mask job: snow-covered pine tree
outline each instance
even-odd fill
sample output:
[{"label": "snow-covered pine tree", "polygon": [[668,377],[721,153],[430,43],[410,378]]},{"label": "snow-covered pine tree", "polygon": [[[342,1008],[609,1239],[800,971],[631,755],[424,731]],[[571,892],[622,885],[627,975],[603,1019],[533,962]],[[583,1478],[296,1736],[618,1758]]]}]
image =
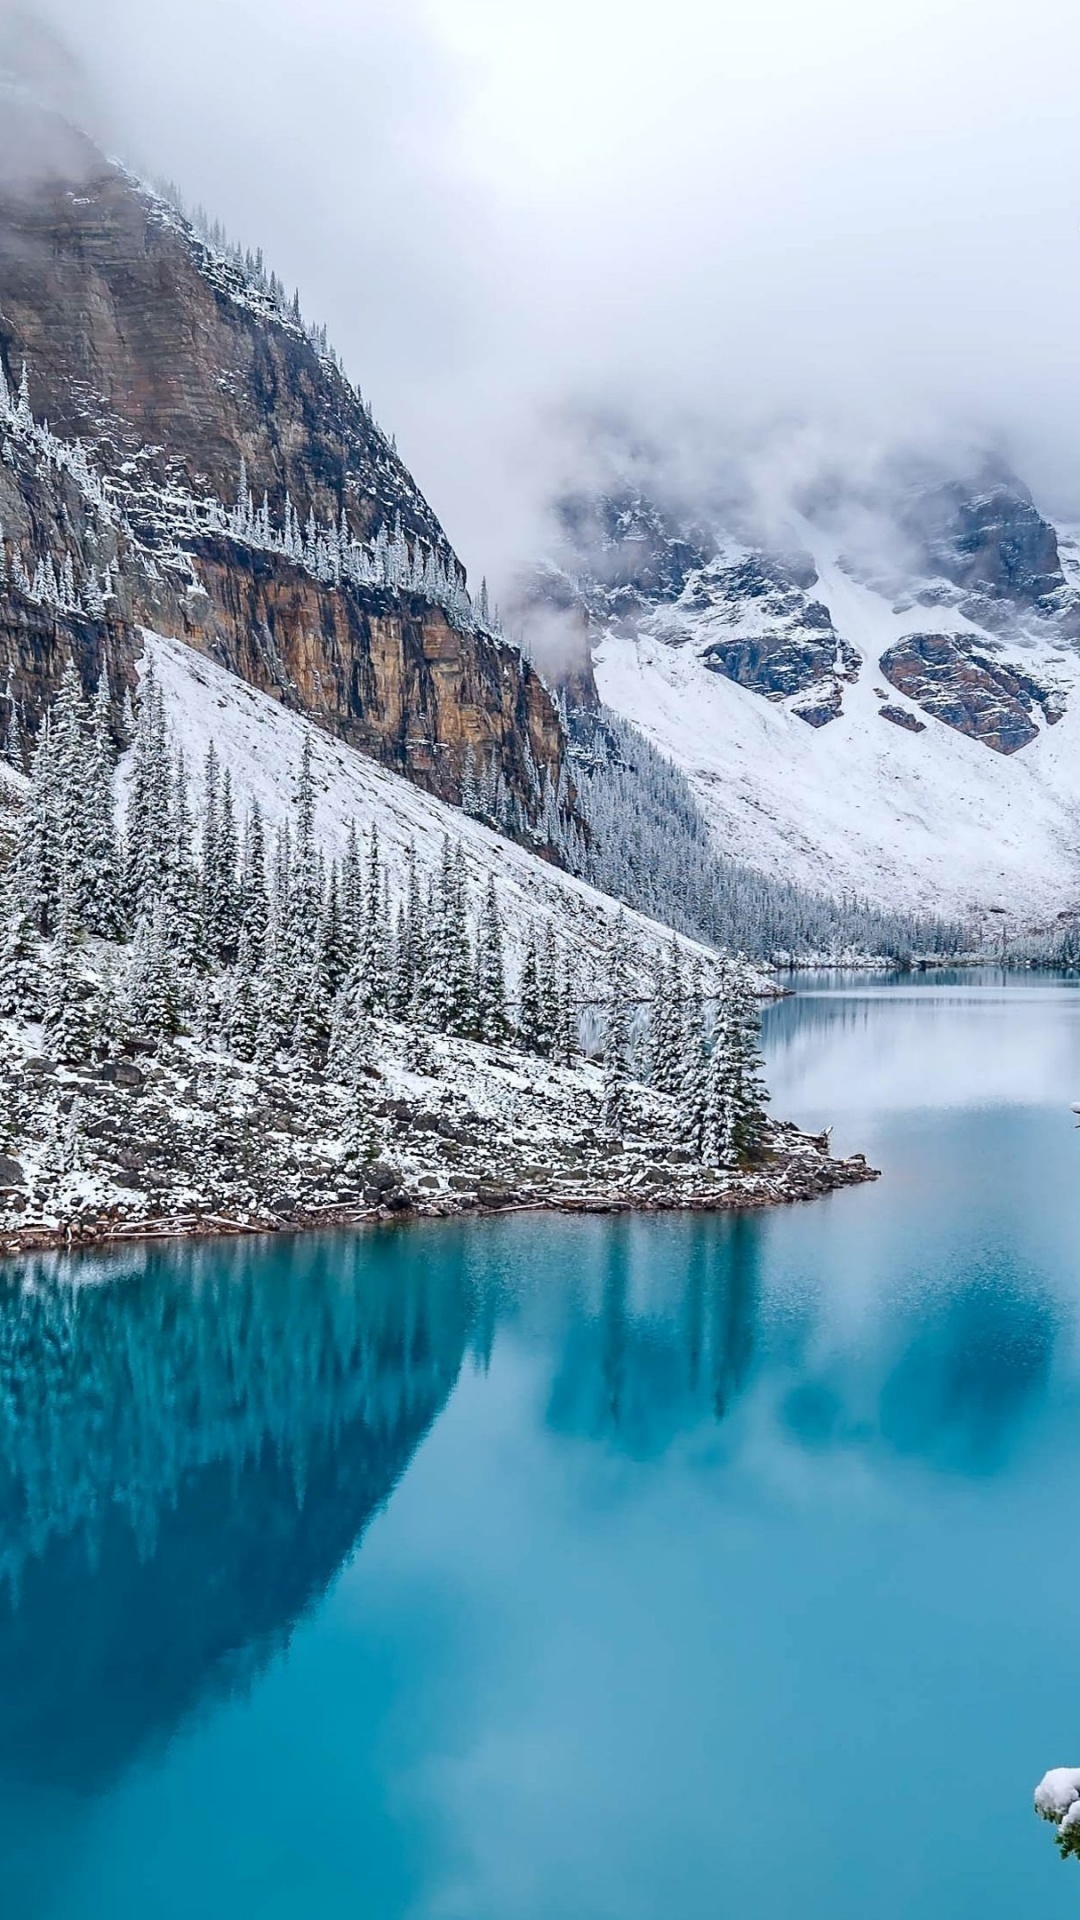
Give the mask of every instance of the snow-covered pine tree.
[{"label": "snow-covered pine tree", "polygon": [[39,933],[47,937],[55,925],[59,906],[61,867],[57,811],[57,781],[50,715],[46,713],[40,726],[32,757],[29,794],[23,810],[16,856],[20,900],[22,907]]},{"label": "snow-covered pine tree", "polygon": [[569,1065],[576,1059],[582,1049],[579,1028],[579,992],[572,965],[569,958],[564,965],[559,993],[559,1020],[554,1057],[558,1064]]},{"label": "snow-covered pine tree", "polygon": [[669,949],[657,954],[653,972],[653,993],[649,1026],[651,1082],[659,1091],[673,1097],[678,1097],[682,1083],[683,1049],[683,1012],[682,1003],[684,988],[682,956],[677,938],[673,937]]},{"label": "snow-covered pine tree", "polygon": [[469,922],[469,891],[466,861],[462,844],[459,840],[455,846],[449,874],[449,888],[445,909],[448,949],[447,1014],[446,1031],[463,1037],[476,1033],[476,1015],[473,996],[474,982],[474,964]]},{"label": "snow-covered pine tree", "polygon": [[286,1048],[295,1029],[299,984],[287,919],[288,909],[275,894],[267,931],[263,962],[257,978],[258,1025],[256,1040],[256,1057],[265,1064]]},{"label": "snow-covered pine tree", "polygon": [[42,1024],[45,1046],[52,1057],[68,1065],[87,1061],[94,1041],[94,1028],[88,993],[80,976],[76,943],[76,917],[72,909],[66,874],[63,874],[55,929],[46,976]]},{"label": "snow-covered pine tree", "polygon": [[518,1043],[523,1051],[541,1055],[544,1051],[549,1037],[545,1026],[544,1005],[540,982],[537,934],[534,926],[529,929],[522,959],[518,988],[517,1033]]},{"label": "snow-covered pine tree", "polygon": [[60,688],[49,715],[53,762],[55,829],[59,861],[67,892],[67,911],[75,928],[85,927],[90,878],[86,868],[85,804],[89,774],[86,702],[81,681],[70,654],[62,674]]},{"label": "snow-covered pine tree", "polygon": [[388,929],[385,916],[384,879],[377,826],[373,826],[370,839],[365,877],[359,977],[360,994],[368,1012],[386,1012],[389,992],[389,974]]},{"label": "snow-covered pine tree", "polygon": [[335,861],[330,868],[318,929],[316,963],[322,988],[328,999],[332,1001],[349,970],[341,909],[338,869]]},{"label": "snow-covered pine tree", "polygon": [[157,1040],[176,1034],[180,1024],[180,995],[173,961],[168,910],[164,899],[158,899],[150,916],[143,916],[137,925],[122,997],[123,1015],[130,1029],[142,1038]]},{"label": "snow-covered pine tree", "polygon": [[706,1125],[708,1154],[721,1166],[732,1167],[748,1164],[759,1158],[765,1145],[767,1096],[760,1044],[760,1013],[749,968],[740,960],[729,969],[719,1003],[708,1089]]},{"label": "snow-covered pine tree", "polygon": [[253,958],[251,938],[245,925],[239,935],[235,964],[232,970],[226,1009],[226,1031],[230,1051],[239,1059],[246,1062],[254,1059],[257,1047],[259,1012],[255,994]]},{"label": "snow-covered pine tree", "polygon": [[353,973],[344,980],[335,995],[332,1007],[326,1067],[328,1075],[346,1085],[355,1086],[363,1080],[372,1055],[373,1037],[370,1016],[364,1004],[357,975]]},{"label": "snow-covered pine tree", "polygon": [[220,769],[216,745],[211,738],[204,761],[198,877],[198,956],[203,967],[211,967],[218,958],[217,929],[218,925],[219,861],[218,852],[220,789]]},{"label": "snow-covered pine tree", "polygon": [[239,881],[239,843],[230,769],[225,767],[221,780],[216,852],[217,869],[214,928],[214,947],[218,958],[227,962],[235,955],[238,946],[242,916],[242,905]]},{"label": "snow-covered pine tree", "polygon": [[415,846],[411,841],[406,849],[405,868],[405,897],[398,907],[394,929],[389,997],[389,1009],[394,1018],[403,1022],[418,1022],[421,1016],[421,1002],[425,969],[425,920]]},{"label": "snow-covered pine tree", "polygon": [[203,950],[200,911],[200,880],[193,849],[193,823],[189,799],[186,759],[182,749],[177,752],[173,763],[170,799],[170,858],[166,899],[178,953],[188,965],[197,962]]},{"label": "snow-covered pine tree", "polygon": [[0,747],[0,757],[13,769],[20,774],[25,774],[25,759],[22,728],[19,709],[9,684],[6,700],[7,709]]},{"label": "snow-covered pine tree", "polygon": [[559,960],[557,943],[553,924],[549,921],[546,926],[538,949],[538,965],[541,1017],[546,1037],[544,1052],[554,1057],[558,1049],[559,1017]]},{"label": "snow-covered pine tree", "polygon": [[608,1004],[603,1065],[603,1124],[606,1132],[616,1137],[622,1134],[627,1122],[630,1044],[629,978],[625,919],[621,911],[617,920],[608,962]]},{"label": "snow-covered pine tree", "polygon": [[461,804],[463,811],[472,816],[477,816],[480,806],[480,798],[475,755],[473,748],[470,743],[466,750],[463,761],[461,781]]},{"label": "snow-covered pine tree", "polygon": [[311,734],[305,734],[296,782],[293,815],[294,824],[289,884],[291,929],[297,955],[311,954],[322,902],[318,870],[318,851],[315,832],[315,788]]},{"label": "snow-covered pine tree", "polygon": [[257,800],[252,800],[245,819],[241,861],[240,894],[241,929],[246,934],[253,972],[262,965],[269,921],[269,905],[266,870],[266,839],[262,812]]},{"label": "snow-covered pine tree", "polygon": [[0,940],[0,1018],[15,1018],[32,1021],[40,1018],[44,1007],[44,975],[40,946],[32,918],[19,906],[17,896],[14,907],[6,919]]},{"label": "snow-covered pine tree", "polygon": [[479,919],[476,944],[476,971],[474,1001],[476,1030],[479,1038],[490,1046],[505,1044],[510,1032],[507,1004],[503,932],[494,877],[490,876]]},{"label": "snow-covered pine tree", "polygon": [[85,771],[82,868],[83,878],[81,909],[83,923],[90,932],[108,939],[119,939],[124,932],[123,877],[114,788],[115,753],[112,734],[111,698],[107,671],[102,668],[91,710],[89,735],[84,760]]},{"label": "snow-covered pine tree", "polygon": [[151,916],[156,902],[167,892],[171,845],[172,771],[162,696],[152,660],[148,664],[141,680],[135,725],[126,816],[126,863],[125,882],[126,908],[130,922]]},{"label": "snow-covered pine tree", "polygon": [[695,1153],[701,1155],[704,1149],[708,1096],[708,1061],[701,973],[700,966],[694,961],[688,971],[682,1000],[680,1084],[678,1094],[682,1137]]},{"label": "snow-covered pine tree", "polygon": [[350,820],[346,834],[345,846],[341,864],[340,897],[342,940],[348,963],[350,967],[356,962],[362,948],[364,916],[364,881],[359,836],[355,820]]}]

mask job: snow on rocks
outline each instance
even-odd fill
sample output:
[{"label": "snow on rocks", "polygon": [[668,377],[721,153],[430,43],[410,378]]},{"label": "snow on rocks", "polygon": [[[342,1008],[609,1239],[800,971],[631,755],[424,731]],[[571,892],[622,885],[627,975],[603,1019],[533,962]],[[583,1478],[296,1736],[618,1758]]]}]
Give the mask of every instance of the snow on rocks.
[{"label": "snow on rocks", "polygon": [[296,1062],[248,1065],[184,1036],[128,1058],[68,1069],[39,1055],[40,1030],[5,1023],[0,1058],[0,1101],[10,1113],[32,1101],[36,1124],[0,1162],[0,1249],[167,1234],[280,1230],[413,1214],[435,1215],[523,1206],[579,1210],[755,1207],[807,1198],[876,1177],[860,1156],[833,1161],[826,1140],[783,1125],[770,1128],[766,1155],[752,1171],[722,1172],[699,1163],[682,1143],[678,1104],[646,1086],[630,1085],[621,1138],[604,1130],[604,1074],[586,1061],[562,1068],[523,1054],[379,1022],[372,1066],[358,1091]]},{"label": "snow on rocks", "polygon": [[[824,726],[811,728],[799,714],[714,670],[707,656],[718,639],[730,640],[730,612],[695,604],[693,575],[679,599],[644,616],[631,631],[614,623],[599,641],[595,657],[596,685],[605,704],[634,723],[684,770],[723,851],[766,872],[833,895],[850,893],[873,904],[960,917],[1000,906],[1026,927],[1073,903],[1080,878],[1080,701],[1080,657],[1053,632],[1017,634],[1004,645],[950,605],[904,607],[852,578],[821,531],[801,520],[794,531],[817,571],[813,593],[827,610],[834,629],[862,657],[857,679],[844,678],[841,711]],[[1007,758],[888,691],[876,663],[916,627],[926,632],[963,632],[1055,694],[1055,724],[1036,711],[1037,738]],[[883,704],[903,713],[907,719],[889,726],[880,717]]]}]

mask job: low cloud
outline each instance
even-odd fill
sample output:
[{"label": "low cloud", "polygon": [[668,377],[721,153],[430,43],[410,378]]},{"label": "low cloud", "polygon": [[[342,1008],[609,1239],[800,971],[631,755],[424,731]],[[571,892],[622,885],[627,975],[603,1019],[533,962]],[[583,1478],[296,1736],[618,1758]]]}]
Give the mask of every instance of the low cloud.
[{"label": "low cloud", "polygon": [[756,9],[673,0],[662,17],[634,0],[553,0],[512,9],[479,0],[171,0],[40,0],[28,17],[64,36],[81,110],[107,142],[146,169],[171,176],[303,290],[416,473],[470,568],[503,593],[522,561],[550,543],[546,498],[609,462],[615,442],[645,450],[673,494],[751,500],[758,515],[782,521],[791,501],[835,471],[862,472],[898,443],[962,461],[988,443],[1003,449],[1048,508],[1080,516],[1073,447],[1080,427],[1080,141],[1074,96],[1080,17],[1064,0],[960,0],[945,10],[930,1],[766,0]]}]

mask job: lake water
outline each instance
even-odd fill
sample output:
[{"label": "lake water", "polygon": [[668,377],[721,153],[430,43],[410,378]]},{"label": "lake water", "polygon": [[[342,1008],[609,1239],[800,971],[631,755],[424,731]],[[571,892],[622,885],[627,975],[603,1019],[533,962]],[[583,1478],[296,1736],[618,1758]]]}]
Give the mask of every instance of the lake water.
[{"label": "lake water", "polygon": [[982,974],[895,983],[821,978],[767,1017],[776,1111],[822,1126],[886,1170],[880,1183],[806,1207],[739,1219],[507,1218],[331,1238],[135,1250],[97,1260],[8,1262],[0,1295],[0,1911],[6,1920],[672,1920],[1072,1920],[1080,1903],[1080,1862],[1061,1863],[1029,1797],[1045,1766],[1080,1762],[1080,1145],[1067,1106],[1080,1096],[1080,985]]}]

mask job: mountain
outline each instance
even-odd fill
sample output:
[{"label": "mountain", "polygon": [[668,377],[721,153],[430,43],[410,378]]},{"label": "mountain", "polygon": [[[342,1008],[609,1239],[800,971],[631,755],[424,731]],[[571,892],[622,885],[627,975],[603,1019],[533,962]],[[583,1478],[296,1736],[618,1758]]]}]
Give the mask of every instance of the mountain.
[{"label": "mountain", "polygon": [[261,263],[197,228],[72,129],[16,89],[4,89],[0,117],[0,688],[31,735],[71,653],[90,686],[106,661],[117,692],[133,687],[141,626],[182,641],[448,800],[460,800],[466,764],[498,764],[515,826],[535,824],[544,777],[557,787],[564,751],[557,713],[539,677],[469,598],[463,571],[434,513],[325,343]]},{"label": "mountain", "polygon": [[819,484],[762,528],[746,508],[709,513],[626,483],[561,499],[551,554],[528,583],[526,618],[560,618],[562,655],[580,703],[600,702],[636,725],[685,772],[720,850],[764,872],[834,896],[853,894],[884,907],[964,916],[1002,910],[1025,928],[1071,913],[1080,887],[1080,760],[1076,687],[1080,677],[1080,550],[1073,534],[1046,519],[1021,481],[1001,461],[983,460],[964,478],[910,460],[886,465],[862,488]]}]

